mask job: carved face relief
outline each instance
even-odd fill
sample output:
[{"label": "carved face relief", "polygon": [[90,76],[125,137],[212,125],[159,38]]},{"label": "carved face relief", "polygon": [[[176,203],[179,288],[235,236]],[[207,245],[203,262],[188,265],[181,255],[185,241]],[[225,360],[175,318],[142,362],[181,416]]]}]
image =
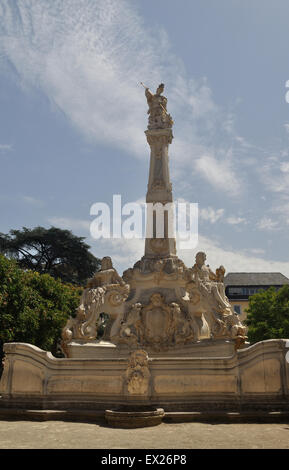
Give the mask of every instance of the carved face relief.
[{"label": "carved face relief", "polygon": [[126,380],[127,390],[130,395],[146,395],[149,390],[149,381],[150,373],[148,367],[148,356],[145,350],[138,350],[131,353],[128,367],[126,373]]},{"label": "carved face relief", "polygon": [[130,356],[130,367],[133,368],[140,366],[144,367],[145,365],[147,368],[148,364],[148,355],[146,351],[141,350],[137,350],[137,351],[132,352]]}]

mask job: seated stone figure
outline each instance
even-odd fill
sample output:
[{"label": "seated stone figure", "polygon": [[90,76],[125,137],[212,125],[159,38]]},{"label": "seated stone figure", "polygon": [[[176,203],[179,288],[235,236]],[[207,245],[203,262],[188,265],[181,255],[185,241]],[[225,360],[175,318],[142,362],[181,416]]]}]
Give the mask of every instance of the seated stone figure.
[{"label": "seated stone figure", "polygon": [[101,264],[101,270],[94,274],[93,278],[89,279],[88,282],[87,287],[90,288],[104,287],[108,285],[116,284],[125,285],[124,280],[118,275],[117,271],[113,267],[111,258],[107,256],[102,259]]},{"label": "seated stone figure", "polygon": [[220,266],[215,273],[211,270],[209,266],[205,265],[206,255],[203,251],[196,254],[196,262],[191,271],[193,277],[194,289],[199,293],[201,297],[199,301],[201,306],[204,310],[211,334],[211,337],[216,338],[228,337],[234,340],[236,344],[237,349],[246,341],[246,327],[243,326],[238,317],[233,310],[228,298],[225,294],[224,278],[225,270],[223,266]]},{"label": "seated stone figure", "polygon": [[92,278],[88,280],[87,286],[84,290],[74,319],[70,318],[67,323],[62,332],[63,350],[66,348],[66,344],[72,339],[80,339],[91,340],[96,339],[99,316],[103,311],[105,302],[107,303],[107,298],[106,294],[111,294],[108,301],[112,307],[122,302],[128,292],[129,288],[113,267],[112,262],[110,257],[104,257],[101,262],[101,270],[95,274]]},{"label": "seated stone figure", "polygon": [[206,254],[203,252],[198,252],[196,256],[196,262],[192,269],[193,278],[202,296],[206,298],[210,303],[212,307],[215,311],[224,315],[229,315],[232,311],[231,306],[228,299],[225,294],[225,290],[223,281],[225,269],[221,265],[214,274],[208,265],[205,265],[206,258]]}]

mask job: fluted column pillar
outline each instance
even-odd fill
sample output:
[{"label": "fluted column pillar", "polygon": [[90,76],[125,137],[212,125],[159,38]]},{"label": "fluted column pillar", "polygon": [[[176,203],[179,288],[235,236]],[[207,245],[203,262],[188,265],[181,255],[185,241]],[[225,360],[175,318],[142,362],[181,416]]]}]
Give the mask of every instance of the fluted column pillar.
[{"label": "fluted column pillar", "polygon": [[171,128],[163,128],[161,129],[152,129],[145,131],[146,137],[151,149],[150,158],[150,164],[148,185],[146,198],[147,206],[147,230],[145,246],[145,257],[152,258],[160,258],[176,256],[176,243],[174,235],[174,220],[172,187],[169,174],[169,159],[168,152],[169,144],[172,142],[173,136]]}]

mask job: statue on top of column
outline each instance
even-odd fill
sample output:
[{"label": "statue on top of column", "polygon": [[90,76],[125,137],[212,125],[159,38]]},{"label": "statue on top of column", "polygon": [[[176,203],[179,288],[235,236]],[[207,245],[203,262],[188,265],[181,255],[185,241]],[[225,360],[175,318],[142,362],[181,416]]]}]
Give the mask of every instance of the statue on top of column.
[{"label": "statue on top of column", "polygon": [[167,98],[162,95],[164,89],[164,85],[162,82],[158,87],[155,94],[154,94],[142,83],[145,89],[145,94],[149,108],[147,113],[149,114],[148,127],[149,130],[161,129],[172,128],[173,122],[171,115],[167,111]]}]

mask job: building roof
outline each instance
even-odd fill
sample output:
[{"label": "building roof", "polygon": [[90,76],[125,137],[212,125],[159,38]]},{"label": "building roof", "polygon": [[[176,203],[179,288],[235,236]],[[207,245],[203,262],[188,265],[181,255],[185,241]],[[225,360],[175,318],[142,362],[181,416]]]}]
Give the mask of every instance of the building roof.
[{"label": "building roof", "polygon": [[256,286],[260,285],[265,286],[278,286],[282,285],[289,284],[289,279],[281,273],[269,273],[271,272],[263,273],[240,273],[229,273],[225,276],[224,281],[225,286]]}]

